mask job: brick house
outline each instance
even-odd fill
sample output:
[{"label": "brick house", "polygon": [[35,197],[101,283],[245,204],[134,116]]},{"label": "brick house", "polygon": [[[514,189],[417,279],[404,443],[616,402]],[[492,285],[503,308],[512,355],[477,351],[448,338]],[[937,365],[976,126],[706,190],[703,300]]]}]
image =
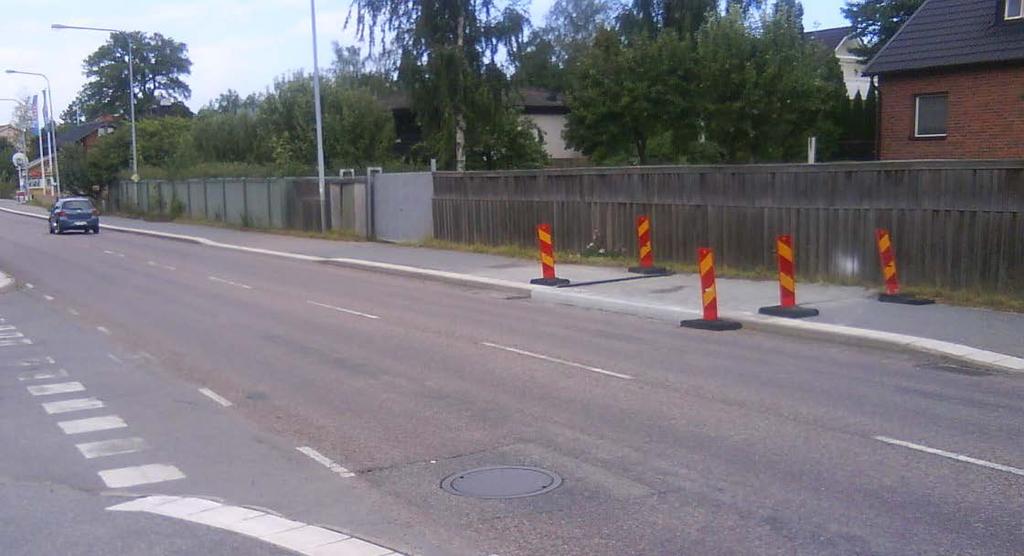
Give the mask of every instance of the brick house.
[{"label": "brick house", "polygon": [[879,157],[884,160],[941,159],[1024,159],[1024,4],[1024,0],[926,0],[920,8],[867,66],[866,73],[877,76],[879,92]]}]

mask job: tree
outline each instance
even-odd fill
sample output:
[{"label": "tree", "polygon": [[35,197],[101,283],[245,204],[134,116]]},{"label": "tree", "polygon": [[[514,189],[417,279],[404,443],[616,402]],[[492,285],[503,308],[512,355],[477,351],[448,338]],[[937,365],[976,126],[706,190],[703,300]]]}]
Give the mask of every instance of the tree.
[{"label": "tree", "polygon": [[779,1],[757,24],[756,30],[746,23],[745,16],[738,11],[714,17],[698,34],[699,97],[702,103],[701,120],[707,145],[706,154],[717,153],[722,161],[742,163],[799,160],[805,152],[808,136],[817,136],[822,154],[835,147],[841,127],[839,120],[842,103],[848,102],[839,67],[833,55],[804,36],[796,2]]},{"label": "tree", "polygon": [[872,59],[919,8],[925,0],[848,0],[842,11],[855,30],[854,34],[866,45],[860,49],[855,53],[868,60]]},{"label": "tree", "polygon": [[623,9],[620,0],[556,0],[545,17],[545,25],[540,31],[540,36],[551,44],[554,50],[554,59],[561,67],[568,67],[572,59],[580,57],[590,46],[599,29],[613,26],[615,19]]},{"label": "tree", "polygon": [[[519,3],[512,0],[501,4],[496,0],[425,0],[418,2],[399,0],[352,0],[352,7],[360,38],[368,35],[371,48],[376,45],[399,53],[398,79],[401,85],[412,93],[413,107],[431,152],[425,154],[437,157],[442,167],[465,169],[467,152],[476,150],[474,145],[468,143],[470,137],[484,137],[482,133],[469,133],[471,128],[483,130],[497,123],[486,119],[506,114],[507,110],[492,110],[496,102],[506,107],[511,105],[510,84],[499,69],[502,53],[515,60],[521,47],[528,20]],[[493,79],[495,74],[502,74],[502,79]]]},{"label": "tree", "polygon": [[719,0],[633,0],[630,8],[622,12],[619,18],[620,29],[627,36],[645,35],[651,36],[668,29],[687,37],[691,36],[701,28],[709,14],[717,12]]},{"label": "tree", "polygon": [[[577,65],[567,98],[570,109],[566,138],[569,144],[600,163],[633,162],[644,164],[652,160],[675,161],[683,146],[696,139],[697,133],[696,93],[693,88],[695,65],[694,53],[689,41],[682,40],[674,33],[665,33],[656,38],[642,38],[628,45],[614,32],[605,29],[596,36],[593,49]],[[661,147],[652,152],[653,145]]]},{"label": "tree", "polygon": [[395,140],[394,119],[390,111],[379,102],[369,90],[345,88],[335,83],[328,86],[324,92],[324,113],[325,155],[331,167],[362,169],[371,166],[382,166],[391,159]]},{"label": "tree", "polygon": [[0,137],[0,195],[7,196],[17,188],[18,182],[18,177],[16,169],[11,162],[13,155],[18,151],[15,145],[5,138]]},{"label": "tree", "polygon": [[128,57],[129,37],[133,55],[134,89],[131,93],[136,97],[136,111],[138,115],[150,114],[159,108],[162,99],[175,103],[182,103],[191,97],[191,90],[183,78],[191,73],[191,62],[188,57],[187,45],[157,33],[150,35],[138,32],[128,34],[120,33],[112,34],[107,42],[86,58],[83,64],[83,71],[88,81],[69,108],[81,112],[88,121],[104,114],[129,115]]},{"label": "tree", "polygon": [[561,91],[565,89],[567,76],[564,68],[559,64],[557,51],[552,41],[539,32],[533,32],[526,43],[516,62],[516,71],[513,78],[514,83],[528,86],[539,87],[554,91]]}]

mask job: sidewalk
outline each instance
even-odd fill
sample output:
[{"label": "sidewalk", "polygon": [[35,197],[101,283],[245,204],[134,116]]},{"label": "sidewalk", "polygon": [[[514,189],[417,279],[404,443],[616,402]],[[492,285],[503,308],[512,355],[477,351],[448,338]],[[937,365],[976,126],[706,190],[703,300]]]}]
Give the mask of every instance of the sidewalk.
[{"label": "sidewalk", "polygon": [[[768,281],[722,279],[718,281],[719,305],[724,317],[741,319],[748,327],[772,329],[797,334],[845,336],[846,342],[861,337],[862,343],[910,348],[1004,369],[1024,371],[1024,343],[1024,314],[939,305],[917,307],[879,303],[875,291],[857,287],[810,284],[798,284],[798,302],[821,310],[821,316],[797,321],[756,315],[758,307],[778,304],[778,284]],[[696,316],[700,308],[699,279],[694,275],[678,275],[557,289],[529,286],[529,279],[539,276],[539,263],[496,256],[367,242],[351,242],[295,237],[196,225],[154,222],[103,216],[103,225],[202,238],[219,244],[302,255],[354,267],[363,262],[399,265],[403,268],[379,268],[417,275],[417,269],[435,271],[431,277],[466,283],[487,282],[508,289],[516,289],[540,301],[603,309],[674,321]],[[558,275],[578,283],[636,277],[622,269],[558,264]],[[43,215],[46,212],[39,208],[2,200],[0,208]]]}]

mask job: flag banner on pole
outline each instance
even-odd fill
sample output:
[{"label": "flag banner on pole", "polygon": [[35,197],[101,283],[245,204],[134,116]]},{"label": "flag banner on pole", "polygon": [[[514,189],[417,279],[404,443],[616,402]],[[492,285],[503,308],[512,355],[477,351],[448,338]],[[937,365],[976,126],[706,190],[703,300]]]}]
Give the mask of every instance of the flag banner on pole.
[{"label": "flag banner on pole", "polygon": [[38,106],[38,95],[33,95],[30,107],[31,119],[32,117],[31,124],[33,128],[39,129]]}]

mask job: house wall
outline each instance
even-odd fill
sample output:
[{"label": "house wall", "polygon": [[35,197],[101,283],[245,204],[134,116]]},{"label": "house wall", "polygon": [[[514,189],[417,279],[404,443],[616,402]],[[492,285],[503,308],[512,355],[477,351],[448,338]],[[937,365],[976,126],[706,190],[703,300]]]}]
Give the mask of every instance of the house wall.
[{"label": "house wall", "polygon": [[[881,100],[880,157],[885,160],[941,159],[1024,159],[1024,66],[989,66],[955,70],[947,70],[910,74],[887,74],[879,77]],[[949,95],[948,136],[941,139],[918,139],[914,137],[916,95],[943,92]]]},{"label": "house wall", "polygon": [[852,53],[850,49],[855,48],[861,44],[859,40],[855,39],[846,39],[836,50],[836,55],[842,71],[845,84],[850,98],[854,98],[859,91],[862,98],[866,98],[871,82],[870,78],[864,76],[863,72],[866,66],[859,57]]},{"label": "house wall", "polygon": [[567,123],[567,117],[563,114],[528,114],[528,116],[540,129],[543,134],[544,144],[545,150],[550,158],[555,159],[572,159],[581,157],[580,153],[568,147],[562,135]]}]

